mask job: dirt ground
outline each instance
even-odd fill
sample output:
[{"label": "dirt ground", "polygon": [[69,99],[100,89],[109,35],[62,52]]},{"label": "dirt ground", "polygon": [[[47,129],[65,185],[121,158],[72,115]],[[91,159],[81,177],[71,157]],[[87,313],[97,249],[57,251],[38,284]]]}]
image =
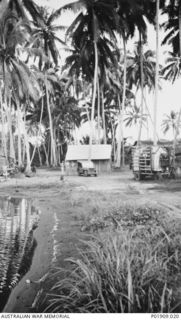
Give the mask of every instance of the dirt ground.
[{"label": "dirt ground", "polygon": [[[38,169],[36,175],[30,178],[26,177],[22,174],[8,180],[0,182],[0,197],[6,196],[28,198],[33,199],[35,206],[41,210],[39,225],[35,231],[34,235],[38,243],[30,270],[21,280],[12,292],[5,308],[3,312],[32,312],[43,282],[46,277],[52,268],[59,267],[66,267],[66,258],[75,257],[77,249],[80,245],[80,240],[85,238],[87,235],[81,228],[82,222],[88,217],[97,212],[101,212],[109,211],[112,207],[129,203],[134,205],[147,204],[160,206],[166,209],[171,216],[181,217],[181,180],[144,181],[140,182],[134,181],[132,172],[128,170],[114,172],[110,174],[93,177],[65,176],[64,181],[60,180],[60,171],[51,169]],[[27,284],[27,280],[32,281]]]}]

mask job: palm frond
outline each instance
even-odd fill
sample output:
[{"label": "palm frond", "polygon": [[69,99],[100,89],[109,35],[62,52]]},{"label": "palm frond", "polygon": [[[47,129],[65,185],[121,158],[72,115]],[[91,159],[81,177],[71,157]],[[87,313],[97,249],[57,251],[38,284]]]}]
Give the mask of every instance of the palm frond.
[{"label": "palm frond", "polygon": [[[72,23],[68,28],[66,32],[66,37],[70,37],[71,38],[74,32],[76,27],[82,22],[82,19],[84,19],[83,13],[81,11],[77,17],[76,17]],[[75,35],[74,36],[75,38]]]},{"label": "palm frond", "polygon": [[75,3],[75,1],[66,5],[62,6],[59,10],[61,9],[63,11],[70,10],[75,13],[79,12],[82,8],[86,6],[86,4],[84,0],[79,0],[77,1]]},{"label": "palm frond", "polygon": [[42,15],[41,17],[39,7],[33,0],[22,0],[23,4],[26,9],[31,15],[34,20],[37,21],[42,19]]}]

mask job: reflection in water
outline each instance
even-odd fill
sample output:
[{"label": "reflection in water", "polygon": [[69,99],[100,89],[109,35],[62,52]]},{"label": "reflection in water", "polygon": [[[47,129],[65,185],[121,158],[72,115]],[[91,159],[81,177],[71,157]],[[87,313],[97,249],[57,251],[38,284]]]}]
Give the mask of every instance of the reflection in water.
[{"label": "reflection in water", "polygon": [[31,265],[32,259],[37,243],[33,236],[34,229],[37,227],[39,216],[38,210],[33,207],[30,200],[21,199],[17,198],[8,198],[7,200],[0,199],[0,312],[2,311],[6,303],[12,289],[29,269]]}]

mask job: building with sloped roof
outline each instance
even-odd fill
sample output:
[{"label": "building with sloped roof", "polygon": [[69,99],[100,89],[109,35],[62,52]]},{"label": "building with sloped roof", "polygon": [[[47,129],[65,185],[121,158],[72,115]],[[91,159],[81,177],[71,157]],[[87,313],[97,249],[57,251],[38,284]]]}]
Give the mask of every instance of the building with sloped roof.
[{"label": "building with sloped roof", "polygon": [[107,173],[111,171],[111,145],[105,144],[96,144],[91,146],[89,145],[69,145],[68,148],[65,161],[66,161],[66,170],[68,174],[76,174],[77,172],[77,162],[81,161],[90,160],[93,162],[97,172],[100,173]]}]

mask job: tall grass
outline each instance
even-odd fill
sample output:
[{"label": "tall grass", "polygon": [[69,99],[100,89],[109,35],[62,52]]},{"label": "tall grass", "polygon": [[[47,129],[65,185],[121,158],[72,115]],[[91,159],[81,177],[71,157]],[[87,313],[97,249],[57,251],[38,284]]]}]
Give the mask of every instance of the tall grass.
[{"label": "tall grass", "polygon": [[113,233],[106,233],[102,236],[94,237],[86,243],[86,250],[80,252],[80,257],[78,260],[72,259],[67,260],[72,263],[72,271],[67,272],[61,270],[63,280],[59,281],[52,289],[52,292],[48,294],[48,307],[44,311],[48,312],[103,313],[123,313],[173,312],[179,300],[177,297],[177,288],[181,278],[181,236],[172,232],[166,233],[162,227],[158,226],[138,226],[131,230],[126,230],[120,227]]}]

